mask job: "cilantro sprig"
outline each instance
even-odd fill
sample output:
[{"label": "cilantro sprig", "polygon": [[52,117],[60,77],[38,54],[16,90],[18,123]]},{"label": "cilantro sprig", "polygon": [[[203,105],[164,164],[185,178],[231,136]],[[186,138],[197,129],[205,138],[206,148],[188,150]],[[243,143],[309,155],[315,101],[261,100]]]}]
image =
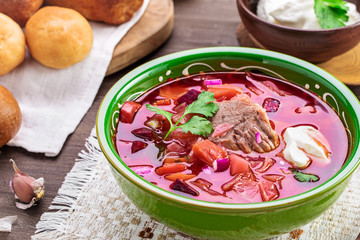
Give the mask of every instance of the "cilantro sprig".
[{"label": "cilantro sprig", "polygon": [[206,136],[206,134],[211,133],[213,129],[211,122],[205,118],[197,115],[195,115],[187,122],[179,126],[179,124],[186,115],[191,113],[196,114],[201,114],[206,117],[212,117],[218,110],[218,105],[214,103],[215,99],[213,93],[204,91],[198,95],[198,99],[186,107],[184,114],[180,118],[175,124],[172,123],[171,118],[174,115],[171,113],[149,104],[146,105],[147,109],[151,111],[164,116],[170,123],[170,128],[166,135],[165,134],[164,141],[168,137],[171,132],[179,128],[181,128],[184,133],[187,133],[189,130],[192,134]]},{"label": "cilantro sprig", "polygon": [[349,9],[346,5],[347,2],[343,0],[315,0],[314,8],[315,14],[319,21],[319,23],[322,29],[326,29],[342,27],[346,25],[345,24],[349,19],[347,13]]},{"label": "cilantro sprig", "polygon": [[305,173],[301,172],[298,170],[290,168],[290,171],[294,174],[294,178],[300,182],[316,182],[320,180],[320,178],[316,175],[308,173]]}]

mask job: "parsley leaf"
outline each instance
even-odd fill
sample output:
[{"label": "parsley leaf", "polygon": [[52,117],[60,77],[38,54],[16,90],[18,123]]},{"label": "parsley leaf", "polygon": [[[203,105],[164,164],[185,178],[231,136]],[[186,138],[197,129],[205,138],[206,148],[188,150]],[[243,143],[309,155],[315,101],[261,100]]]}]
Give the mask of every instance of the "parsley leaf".
[{"label": "parsley leaf", "polygon": [[349,18],[347,14],[347,13],[349,9],[346,5],[347,2],[343,0],[315,0],[314,8],[315,14],[319,21],[319,23],[322,29],[327,29],[334,28],[343,27],[348,20]]},{"label": "parsley leaf", "polygon": [[166,135],[165,134],[164,141],[168,137],[171,132],[178,128],[181,128],[183,132],[187,133],[189,130],[193,134],[205,136],[213,131],[213,128],[210,121],[205,118],[196,115],[192,117],[189,121],[179,126],[178,125],[185,115],[190,113],[201,114],[207,117],[211,117],[217,112],[219,107],[212,101],[215,101],[214,94],[209,92],[204,91],[198,95],[198,99],[186,107],[184,114],[180,118],[177,123],[173,124],[171,120],[173,114],[171,113],[156,107],[149,104],[146,105],[147,109],[151,111],[165,116],[170,123],[170,128]]},{"label": "parsley leaf", "polygon": [[214,97],[214,93],[203,91],[204,92],[200,93],[197,100],[189,105],[185,110],[184,115],[191,113],[196,113],[204,115],[206,117],[210,117],[217,112],[219,108],[218,105],[213,102],[214,101],[215,101]]},{"label": "parsley leaf", "polygon": [[211,133],[213,130],[213,128],[210,121],[202,117],[195,115],[187,122],[180,126],[179,126],[182,130],[182,131],[186,133],[189,131],[193,134],[197,135],[201,135],[205,137],[207,133]]},{"label": "parsley leaf", "polygon": [[316,182],[320,180],[320,178],[316,175],[313,174],[300,172],[299,170],[293,169],[290,168],[290,169],[294,174],[294,178],[300,182]]}]

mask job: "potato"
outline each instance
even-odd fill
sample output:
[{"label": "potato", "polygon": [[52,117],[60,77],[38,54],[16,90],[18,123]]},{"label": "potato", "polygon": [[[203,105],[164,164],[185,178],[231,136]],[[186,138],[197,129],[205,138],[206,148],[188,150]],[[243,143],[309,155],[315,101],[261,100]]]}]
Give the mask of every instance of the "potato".
[{"label": "potato", "polygon": [[2,147],[16,135],[20,128],[22,120],[21,112],[17,101],[9,90],[4,87],[0,85],[0,147]]}]

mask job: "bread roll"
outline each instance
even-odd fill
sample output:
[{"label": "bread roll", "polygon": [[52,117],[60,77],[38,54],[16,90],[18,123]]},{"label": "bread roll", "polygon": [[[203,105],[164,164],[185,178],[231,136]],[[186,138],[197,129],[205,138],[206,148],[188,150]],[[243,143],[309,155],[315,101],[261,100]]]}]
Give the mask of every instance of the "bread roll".
[{"label": "bread roll", "polygon": [[90,20],[105,22],[105,23],[117,25],[128,21],[132,18],[133,14],[140,8],[143,3],[143,0],[44,0],[46,4],[70,8],[74,9],[80,13],[86,18]]},{"label": "bread roll", "polygon": [[0,13],[0,76],[4,75],[12,70],[21,63],[23,62],[25,55],[26,50],[24,33],[18,24],[9,17],[4,14]]},{"label": "bread roll", "polygon": [[21,124],[22,118],[21,112],[18,104],[16,100],[9,90],[4,87],[0,85],[0,147],[4,146],[5,144],[15,136],[20,128]]},{"label": "bread roll", "polygon": [[28,48],[32,56],[39,62],[46,66],[53,68],[60,69],[68,67],[83,60],[89,53],[92,47],[93,35],[91,27],[87,20],[80,14],[74,10],[67,8],[48,6],[40,9],[29,19],[25,27],[25,35]]},{"label": "bread roll", "polygon": [[37,11],[43,3],[43,0],[0,0],[0,11],[10,17],[22,27],[24,27],[27,20],[31,17],[33,13]]}]

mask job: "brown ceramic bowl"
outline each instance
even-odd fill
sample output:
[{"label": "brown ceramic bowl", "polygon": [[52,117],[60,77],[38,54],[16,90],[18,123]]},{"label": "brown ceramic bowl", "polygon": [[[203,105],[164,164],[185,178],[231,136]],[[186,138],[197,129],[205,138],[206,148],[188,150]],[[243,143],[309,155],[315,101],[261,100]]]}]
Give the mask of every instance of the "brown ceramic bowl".
[{"label": "brown ceramic bowl", "polygon": [[[346,52],[356,46],[360,41],[360,22],[344,27],[325,30],[304,30],[286,27],[270,23],[260,18],[256,15],[256,11],[258,0],[237,0],[238,10],[243,23],[248,31],[255,40],[267,49],[284,53],[309,61],[315,63],[325,62],[336,56]],[[360,10],[360,0],[349,0],[347,1],[356,4],[358,12]]]}]

